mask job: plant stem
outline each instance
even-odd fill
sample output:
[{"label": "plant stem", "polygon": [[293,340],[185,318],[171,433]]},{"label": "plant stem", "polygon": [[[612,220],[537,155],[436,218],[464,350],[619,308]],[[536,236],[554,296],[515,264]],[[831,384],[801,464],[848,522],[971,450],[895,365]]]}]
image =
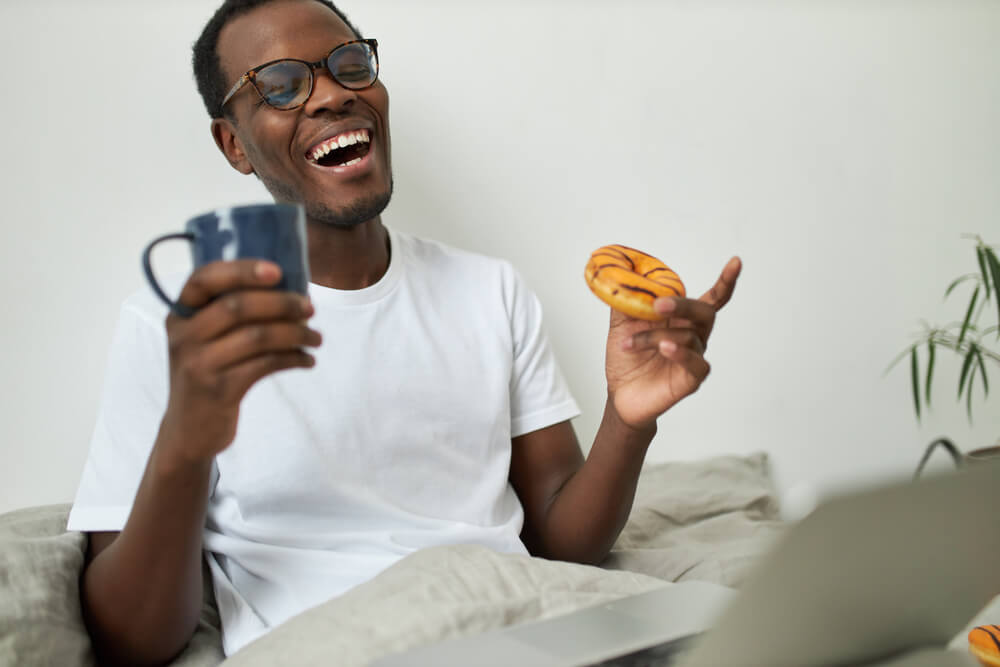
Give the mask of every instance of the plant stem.
[{"label": "plant stem", "polygon": [[[967,340],[963,341],[962,345],[958,345],[958,337],[939,330],[934,335],[935,342],[939,343],[956,351],[962,353],[966,353],[971,342]],[[989,358],[1000,365],[1000,355],[980,345],[979,349],[983,356]]]}]

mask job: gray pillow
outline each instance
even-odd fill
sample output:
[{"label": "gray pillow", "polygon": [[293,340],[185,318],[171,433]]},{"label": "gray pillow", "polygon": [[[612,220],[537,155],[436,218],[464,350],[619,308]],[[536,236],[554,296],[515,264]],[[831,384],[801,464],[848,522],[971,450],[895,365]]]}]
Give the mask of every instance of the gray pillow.
[{"label": "gray pillow", "polygon": [[78,591],[78,579],[84,560],[87,539],[82,534],[65,532],[68,505],[56,505],[22,510],[0,516],[0,665],[74,666],[95,664],[88,635],[82,619]]},{"label": "gray pillow", "polygon": [[[82,616],[79,599],[79,577],[83,566],[87,541],[85,534],[65,531],[70,505],[55,505],[25,509],[0,516],[0,667],[28,666],[89,667],[97,664]],[[172,667],[213,667],[223,661],[218,613],[215,606],[212,586],[206,567],[203,572],[205,594],[198,629],[183,653],[172,663]]]},{"label": "gray pillow", "polygon": [[764,554],[784,531],[786,523],[781,521],[779,504],[766,454],[758,452],[744,456],[722,456],[696,461],[646,465],[640,477],[632,512],[628,522],[602,567],[637,572],[671,581],[702,580],[733,587],[741,586]]}]

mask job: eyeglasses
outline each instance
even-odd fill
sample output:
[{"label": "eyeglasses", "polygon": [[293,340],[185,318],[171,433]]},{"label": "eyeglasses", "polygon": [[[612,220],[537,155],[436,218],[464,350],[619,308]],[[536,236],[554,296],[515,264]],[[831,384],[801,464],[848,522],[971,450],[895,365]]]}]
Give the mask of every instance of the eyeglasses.
[{"label": "eyeglasses", "polygon": [[345,88],[352,90],[360,90],[371,86],[376,82],[379,70],[376,39],[367,39],[348,42],[335,47],[322,61],[310,62],[294,59],[280,59],[263,64],[245,73],[236,83],[223,100],[221,108],[247,83],[251,83],[262,99],[271,107],[282,110],[290,110],[303,105],[312,94],[315,80],[314,70],[326,68],[336,82]]}]

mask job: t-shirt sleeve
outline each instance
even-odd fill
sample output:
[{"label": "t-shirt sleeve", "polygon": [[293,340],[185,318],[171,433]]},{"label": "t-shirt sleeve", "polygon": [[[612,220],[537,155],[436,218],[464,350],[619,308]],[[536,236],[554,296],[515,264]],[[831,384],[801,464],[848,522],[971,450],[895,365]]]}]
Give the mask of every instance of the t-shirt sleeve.
[{"label": "t-shirt sleeve", "polygon": [[112,342],[102,395],[89,453],[75,500],[68,521],[68,529],[76,531],[120,531],[127,519],[165,410],[168,391],[168,371],[165,326],[127,300],[122,308]]},{"label": "t-shirt sleeve", "polygon": [[578,416],[580,411],[568,388],[543,327],[542,307],[537,297],[516,271],[508,265],[507,278],[508,311],[513,342],[513,365],[510,386],[511,437],[516,437]]}]

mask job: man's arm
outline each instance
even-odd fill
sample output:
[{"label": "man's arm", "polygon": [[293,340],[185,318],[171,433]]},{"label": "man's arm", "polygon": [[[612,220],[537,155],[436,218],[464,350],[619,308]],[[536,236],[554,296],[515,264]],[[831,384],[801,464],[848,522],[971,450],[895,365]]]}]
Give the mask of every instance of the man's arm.
[{"label": "man's arm", "polygon": [[628,519],[645,454],[657,430],[656,419],[683,398],[697,391],[711,369],[703,356],[719,310],[730,300],[741,269],[741,262],[735,258],[728,262],[716,284],[698,300],[679,298],[658,299],[654,306],[664,319],[659,322],[646,322],[612,311],[607,346],[606,369],[609,395],[601,425],[585,462],[570,422],[564,422],[512,439],[511,482],[525,509],[525,525],[522,538],[532,554],[554,559],[596,564],[606,557]]},{"label": "man's arm", "polygon": [[198,269],[187,282],[178,300],[198,312],[188,320],[169,315],[166,324],[169,353],[169,399],[128,519],[120,534],[92,534],[87,564],[81,579],[81,607],[101,664],[164,665],[184,648],[197,626],[202,599],[201,578],[202,538],[213,459],[235,439],[240,402],[251,386],[265,376],[287,368],[310,368],[315,361],[303,348],[321,344],[320,334],[306,327],[313,308],[302,295],[267,288],[280,281],[280,268],[272,263],[253,260],[211,263]]},{"label": "man's arm", "polygon": [[202,533],[212,464],[184,466],[169,462],[161,453],[169,448],[158,444],[153,451],[127,523],[121,533],[96,533],[91,535],[87,564],[81,582],[81,601],[86,622],[97,654],[104,663],[128,665],[156,665],[166,663],[186,645],[198,624],[202,595],[201,561],[202,557]]},{"label": "man's arm", "polygon": [[624,425],[608,405],[589,456],[585,462],[573,426],[567,421],[514,438],[510,479],[524,507],[525,525],[522,537],[531,554],[545,558],[597,565],[606,557],[628,519],[645,453],[657,428],[641,432]]}]

